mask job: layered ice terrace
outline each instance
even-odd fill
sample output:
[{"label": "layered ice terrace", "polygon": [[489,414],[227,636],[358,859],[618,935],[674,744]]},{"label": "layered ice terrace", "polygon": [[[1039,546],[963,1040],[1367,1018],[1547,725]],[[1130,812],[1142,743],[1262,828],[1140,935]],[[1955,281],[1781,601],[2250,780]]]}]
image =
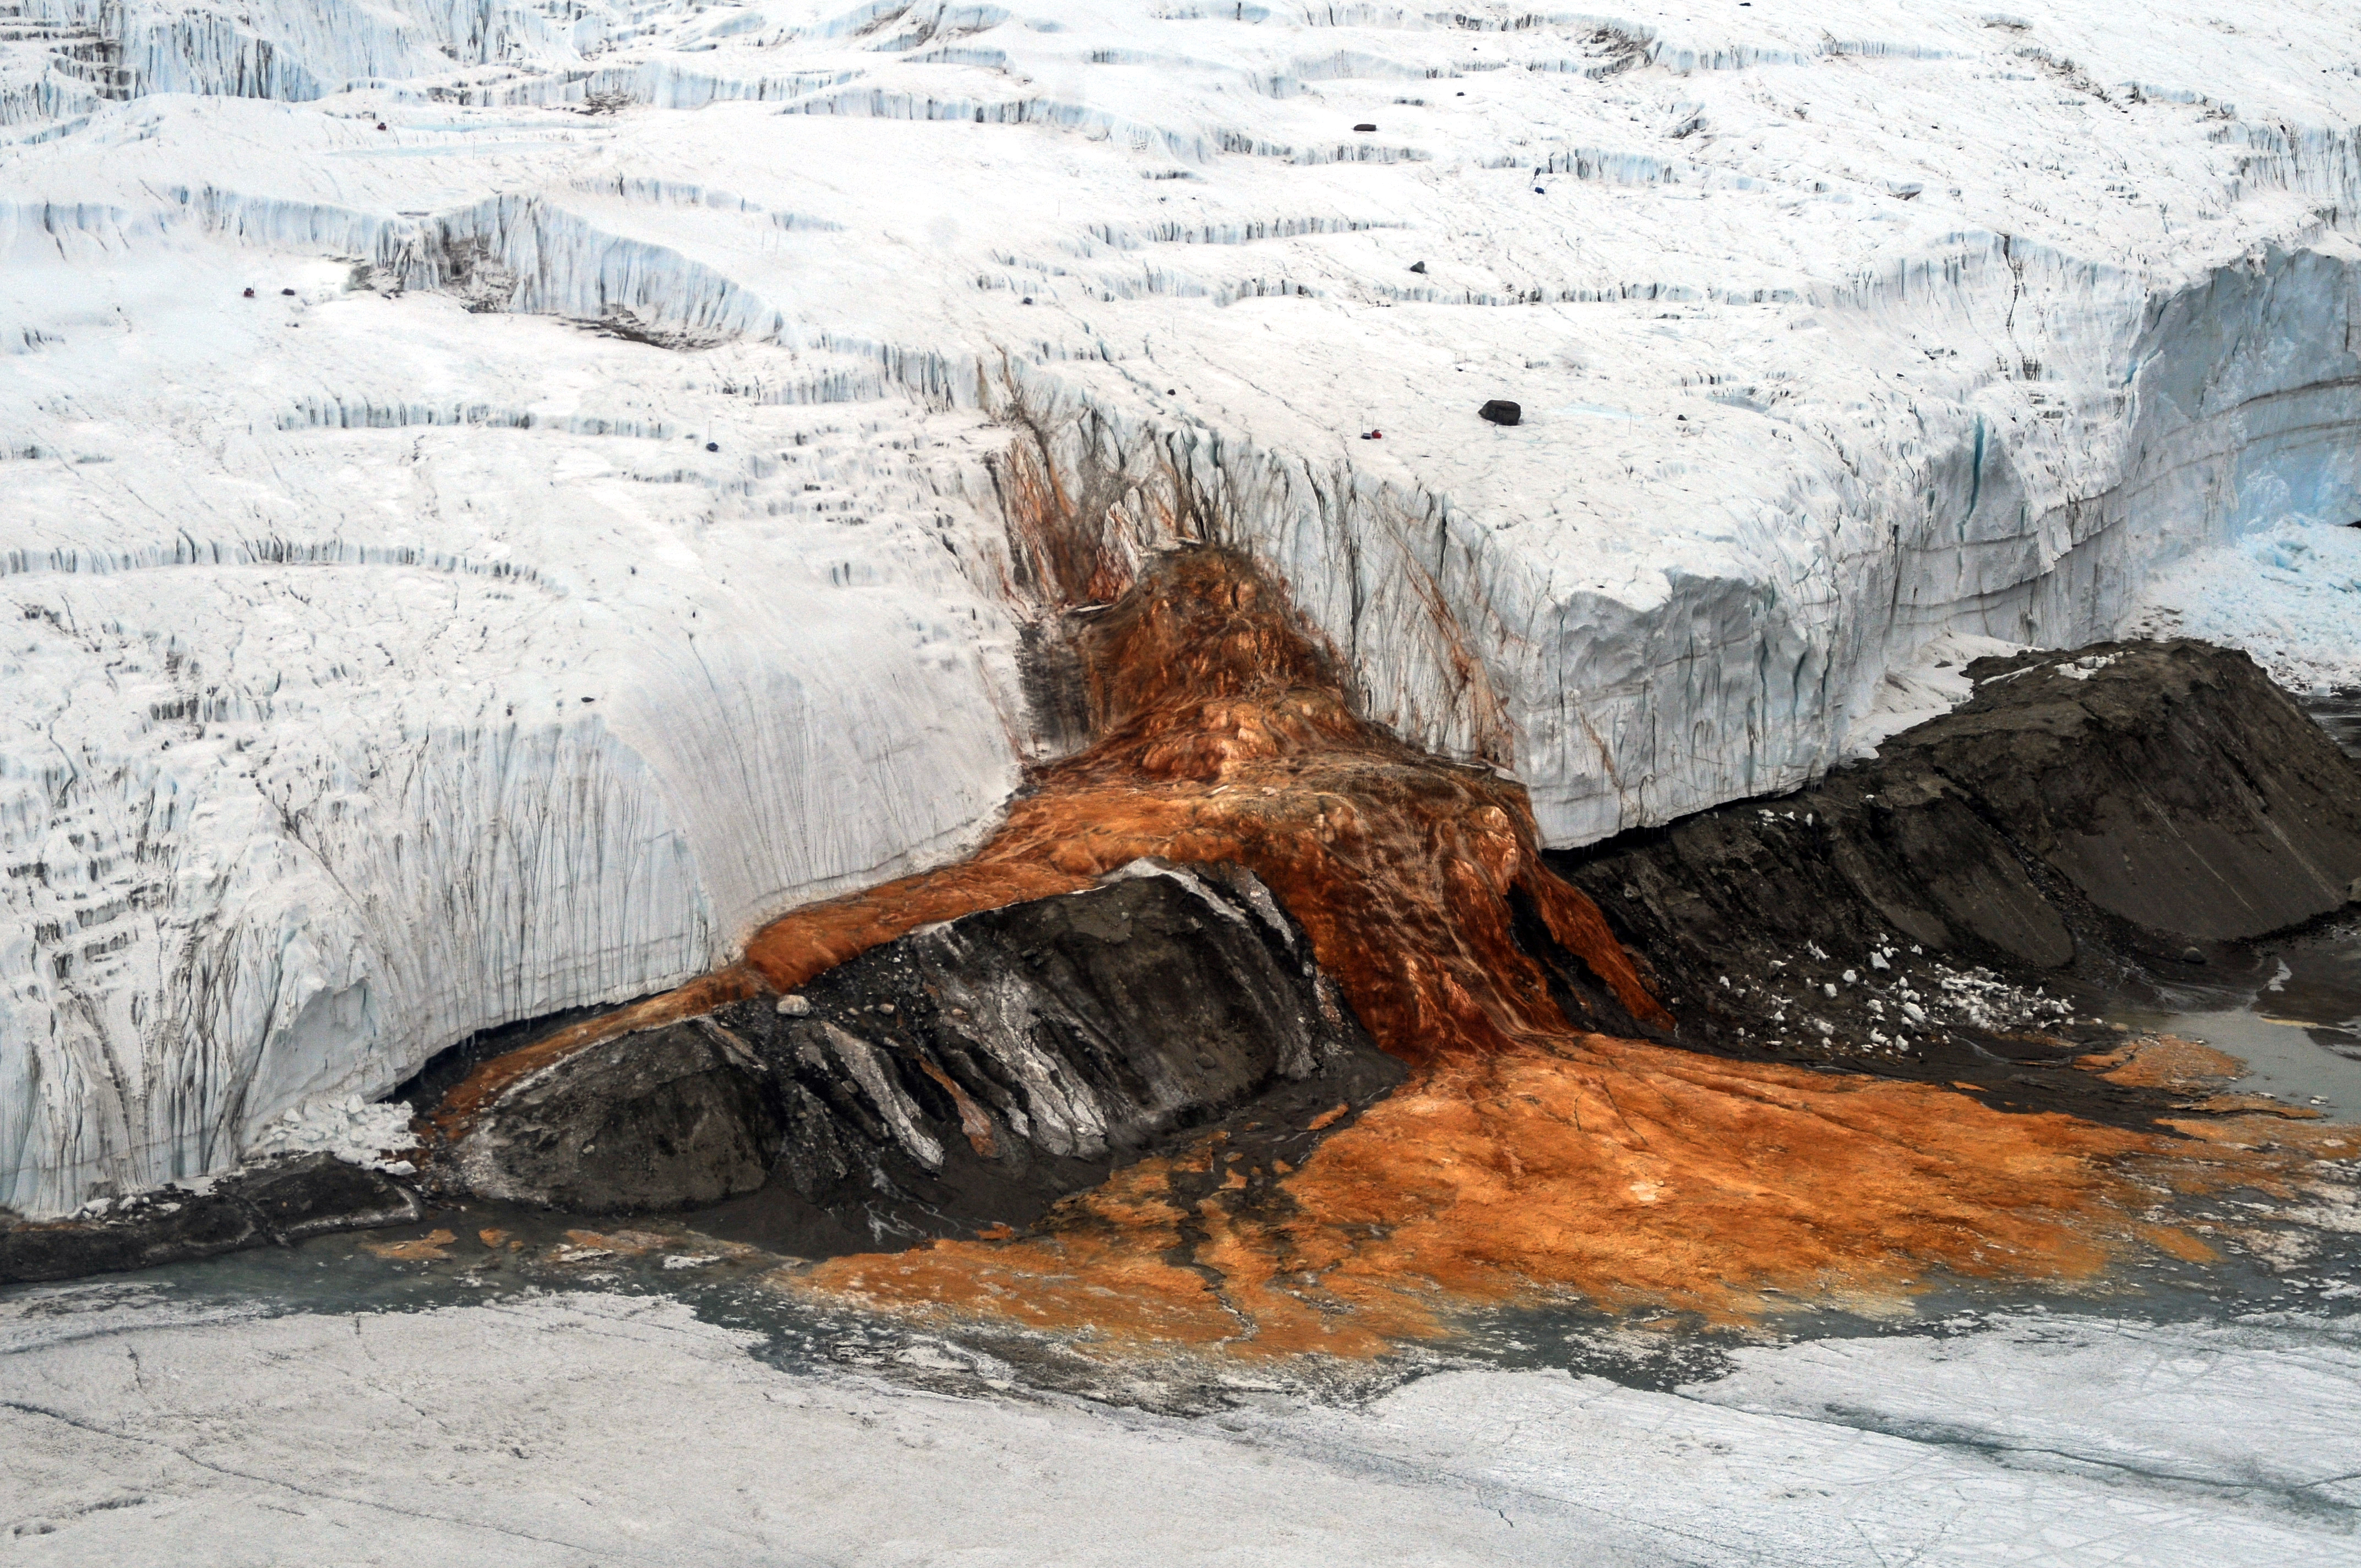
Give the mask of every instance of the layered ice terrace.
[{"label": "layered ice terrace", "polygon": [[[2345,571],[2315,532],[2361,517],[2361,17],[2332,0],[2121,10],[2076,0],[2016,11],[1855,0],[1586,13],[1052,0],[1016,5],[164,5],[0,0],[0,1201],[31,1212],[224,1165],[291,1106],[391,1087],[441,1046],[506,1022],[657,990],[726,959],[753,925],[794,904],[956,854],[984,829],[1052,729],[1027,708],[1017,652],[1046,611],[1010,554],[997,462],[1023,422],[1106,491],[1176,483],[1285,576],[1382,718],[1416,741],[1514,771],[1561,845],[1803,780],[1892,723],[1927,648],[2079,641],[2191,609],[2212,573]],[[2342,678],[2312,637],[2291,674]],[[1524,405],[1513,429],[1474,418],[1491,397]]]}]

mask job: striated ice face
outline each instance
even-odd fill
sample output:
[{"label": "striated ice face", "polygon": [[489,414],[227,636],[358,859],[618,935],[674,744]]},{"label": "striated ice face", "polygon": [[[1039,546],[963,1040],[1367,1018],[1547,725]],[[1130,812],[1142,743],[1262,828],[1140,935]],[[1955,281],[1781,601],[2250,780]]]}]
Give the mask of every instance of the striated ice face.
[{"label": "striated ice face", "polygon": [[[507,1020],[660,990],[724,960],[744,928],[792,904],[957,852],[1015,784],[1002,609],[978,595],[955,554],[980,532],[958,489],[978,450],[975,422],[894,400],[824,406],[763,401],[720,387],[796,372],[786,350],[747,347],[694,360],[529,315],[472,316],[450,298],[341,291],[273,303],[269,328],[242,315],[236,258],[203,251],[131,278],[152,288],[127,300],[129,367],[35,357],[17,385],[63,373],[74,418],[34,417],[45,455],[8,466],[20,506],[0,653],[10,698],[0,754],[0,833],[6,837],[0,1068],[0,1198],[41,1209],[96,1184],[195,1174],[234,1159],[267,1121],[313,1095],[383,1091],[442,1044]],[[96,313],[126,279],[58,267],[10,277]],[[167,382],[137,364],[149,344],[176,360]],[[275,351],[254,341],[275,326],[301,345]]]},{"label": "striated ice face", "polygon": [[[1418,742],[1513,768],[1559,844],[1802,780],[1948,689],[1927,648],[2082,641],[2135,612],[2149,569],[2293,518],[2359,517],[2354,213],[2361,211],[2361,23],[2334,6],[2152,7],[2136,29],[2090,0],[2018,19],[1871,1],[1554,21],[1511,7],[1170,7],[1144,0],[642,6],[21,0],[0,57],[0,1202],[46,1213],[103,1190],[220,1167],[268,1121],[314,1096],[382,1092],[443,1044],[497,1023],[660,988],[728,957],[751,926],[790,904],[956,853],[983,830],[1039,744],[1011,659],[1020,620],[990,471],[1014,396],[1048,419],[1060,455],[1179,477],[1288,580],[1382,719]],[[1476,419],[1488,398],[1523,406],[1514,428]]]}]

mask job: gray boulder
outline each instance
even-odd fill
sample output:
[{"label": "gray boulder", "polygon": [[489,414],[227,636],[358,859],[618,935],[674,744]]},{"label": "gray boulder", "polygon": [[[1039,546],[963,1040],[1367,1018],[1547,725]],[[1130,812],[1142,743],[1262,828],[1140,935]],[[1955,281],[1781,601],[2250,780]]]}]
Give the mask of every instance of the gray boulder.
[{"label": "gray boulder", "polygon": [[620,1212],[708,1204],[763,1184],[778,1147],[782,1128],[769,1070],[732,1032],[708,1017],[609,1039],[561,1059],[511,1087],[453,1148],[452,1157],[464,1185],[478,1195],[591,1212]]}]

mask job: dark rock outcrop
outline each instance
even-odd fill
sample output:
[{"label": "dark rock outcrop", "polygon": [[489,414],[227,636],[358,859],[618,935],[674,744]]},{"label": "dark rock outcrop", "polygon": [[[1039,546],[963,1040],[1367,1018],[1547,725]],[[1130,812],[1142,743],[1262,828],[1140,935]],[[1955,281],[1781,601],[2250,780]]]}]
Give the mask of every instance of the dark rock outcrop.
[{"label": "dark rock outcrop", "polygon": [[305,1155],[259,1163],[217,1182],[214,1192],[249,1210],[270,1240],[285,1245],[317,1234],[412,1223],[423,1212],[412,1190],[379,1172],[323,1155]]},{"label": "dark rock outcrop", "polygon": [[2145,929],[2208,941],[2251,939],[2341,908],[2361,867],[2361,771],[2246,654],[2183,640],[2169,643],[2102,644],[2070,658],[2028,655],[1971,666],[1979,690],[1960,710],[1904,736],[1879,762],[1892,771],[1951,784],[2018,845],[2054,870],[2101,910]]},{"label": "dark rock outcrop", "polygon": [[462,1179],[476,1194],[587,1212],[618,1212],[710,1203],[762,1186],[781,1140],[777,1097],[769,1070],[731,1031],[710,1019],[701,1018],[617,1037],[577,1053],[521,1081],[501,1099],[498,1116],[486,1119],[456,1150]]},{"label": "dark rock outcrop", "polygon": [[[2185,641],[2098,645],[2071,653],[2032,653],[1969,665],[1974,694],[1956,710],[1889,740],[1874,757],[1785,797],[1731,805],[1555,859],[1653,968],[1692,1041],[1726,1041],[1742,1025],[1759,1041],[1766,1013],[1801,1014],[1792,998],[1811,991],[1813,1011],[1829,1018],[1866,1006],[1871,984],[1926,956],[2033,983],[2109,985],[2203,959],[2211,948],[2299,925],[2345,905],[2361,872],[2361,769],[2243,653]],[[1885,1019],[1901,1035],[1899,1004],[1850,1021],[1856,1036]]]},{"label": "dark rock outcrop", "polygon": [[[776,1149],[762,1189],[699,1214],[701,1231],[809,1255],[864,1249],[1029,1221],[1062,1195],[1096,1184],[1115,1167],[1217,1123],[1240,1145],[1299,1161],[1324,1130],[1400,1082],[1404,1070],[1369,1041],[1312,960],[1306,940],[1256,879],[1235,867],[1155,868],[1141,862],[1082,893],[996,909],[914,932],[819,975],[795,996],[737,1002],[705,1018],[611,1041],[542,1069],[485,1109],[454,1151],[454,1166],[474,1191],[577,1208],[688,1206],[750,1186],[746,1151],[767,1141]],[[672,1059],[701,1039],[710,1084],[726,1059],[732,1087],[694,1111],[664,1071],[631,1072],[658,1052]],[[713,1149],[728,1176],[649,1157],[658,1141],[674,1150]]]},{"label": "dark rock outcrop", "polygon": [[411,1223],[423,1212],[411,1191],[381,1174],[318,1154],[264,1162],[214,1181],[206,1192],[170,1187],[118,1201],[103,1211],[64,1220],[0,1224],[0,1284],[63,1279],[186,1261],[269,1244],[289,1245],[317,1234]]}]

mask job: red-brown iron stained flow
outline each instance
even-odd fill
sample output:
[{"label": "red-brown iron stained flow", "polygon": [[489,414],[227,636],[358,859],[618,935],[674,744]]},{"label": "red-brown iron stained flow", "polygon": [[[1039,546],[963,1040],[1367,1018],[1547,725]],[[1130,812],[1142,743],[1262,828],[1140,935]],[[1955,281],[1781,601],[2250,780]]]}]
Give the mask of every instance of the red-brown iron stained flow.
[{"label": "red-brown iron stained flow", "polygon": [[2092,1278],[2128,1248],[2210,1256],[2196,1237],[2139,1219],[2165,1188],[2288,1181],[2303,1157],[2217,1122],[2197,1141],[2100,1126],[2063,1115],[2009,1113],[1939,1087],[1729,1060],[1576,1029],[1553,1000],[1541,968],[1512,938],[1511,900],[1521,894],[1637,1019],[1672,1025],[1590,901],[1543,865],[1524,791],[1497,774],[1420,753],[1357,716],[1332,661],[1270,576],[1241,553],[1200,546],[1152,558],[1134,580],[1087,551],[1047,567],[1075,593],[1122,591],[1082,637],[1097,740],[1038,772],[994,839],[965,862],[796,911],[757,933],[732,970],[483,1068],[440,1113],[453,1125],[526,1070],[585,1042],[768,990],[788,991],[862,951],[929,923],[1080,888],[1138,857],[1246,864],[1299,922],[1361,1022],[1413,1075],[1250,1203],[1217,1138],[1132,1167],[1060,1204],[1027,1234],[836,1259],[777,1277],[781,1285],[903,1312],[1027,1324],[1115,1354],[1162,1347],[1226,1354],[1373,1354],[1400,1341],[1442,1335],[1471,1308],[1576,1298],[1608,1308],[1673,1307],[1727,1322],[1758,1316],[1778,1300],[1894,1299],[1935,1273],[2065,1281]]}]

